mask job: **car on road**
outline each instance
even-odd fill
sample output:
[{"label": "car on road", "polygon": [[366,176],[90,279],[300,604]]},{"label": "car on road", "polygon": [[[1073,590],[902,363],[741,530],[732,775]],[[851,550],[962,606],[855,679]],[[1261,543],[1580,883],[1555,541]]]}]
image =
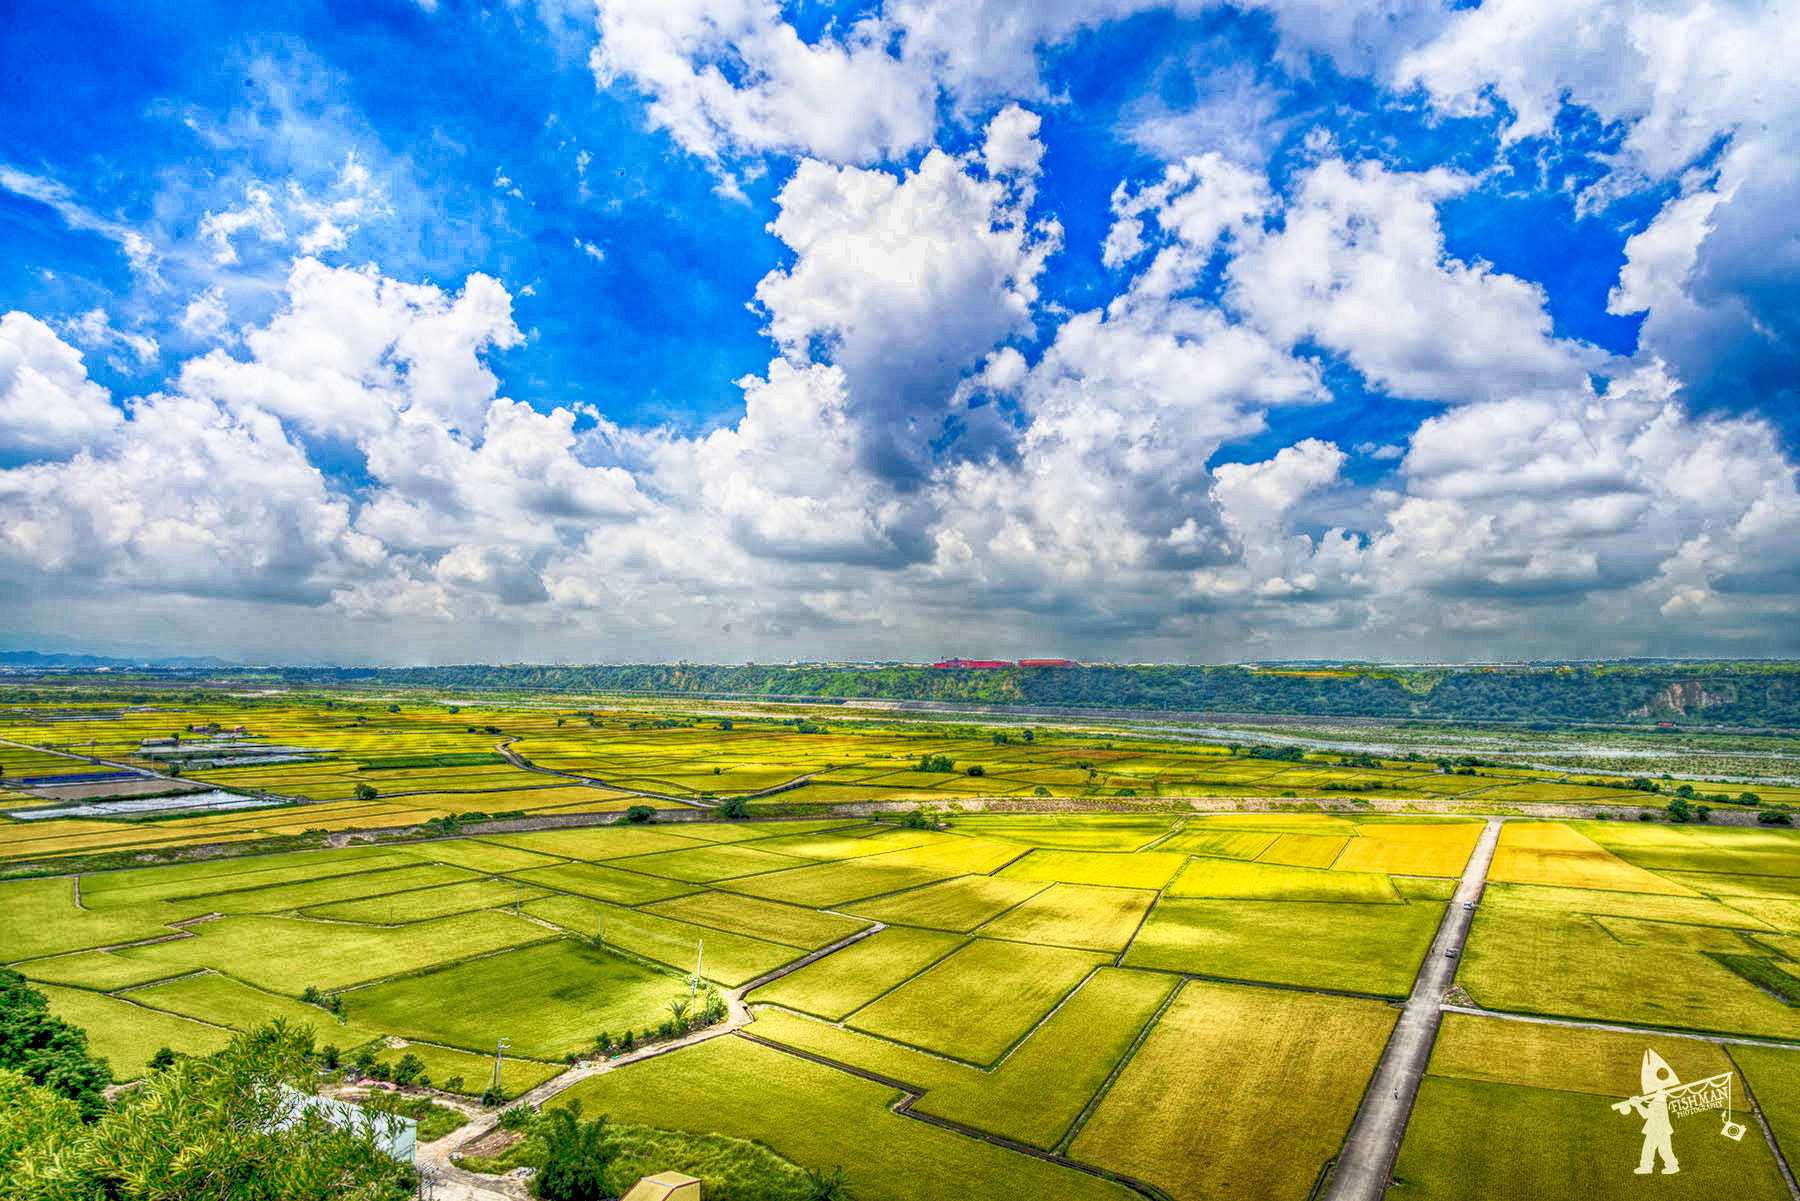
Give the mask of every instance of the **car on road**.
[{"label": "car on road", "polygon": [[1465,902],[1462,908],[1466,911],[1473,911],[1474,907],[1473,902]]},{"label": "car on road", "polygon": [[1447,958],[1451,958],[1453,959],[1457,957],[1457,952],[1456,948],[1447,948],[1445,954]]}]

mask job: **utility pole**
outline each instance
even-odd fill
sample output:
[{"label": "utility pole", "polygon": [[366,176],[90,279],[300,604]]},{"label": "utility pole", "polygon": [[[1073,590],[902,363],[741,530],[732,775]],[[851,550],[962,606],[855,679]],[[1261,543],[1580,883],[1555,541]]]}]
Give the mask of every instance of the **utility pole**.
[{"label": "utility pole", "polygon": [[696,971],[691,982],[690,997],[691,1001],[697,997],[697,989],[703,966],[703,938],[697,941],[697,952]]},{"label": "utility pole", "polygon": [[604,907],[597,907],[597,921],[596,944],[603,949],[604,945]]},{"label": "utility pole", "polygon": [[493,1090],[499,1104],[504,1104],[504,1096],[502,1084],[502,1073],[503,1051],[510,1048],[510,1041],[505,1038],[499,1038],[496,1044],[496,1059]]}]

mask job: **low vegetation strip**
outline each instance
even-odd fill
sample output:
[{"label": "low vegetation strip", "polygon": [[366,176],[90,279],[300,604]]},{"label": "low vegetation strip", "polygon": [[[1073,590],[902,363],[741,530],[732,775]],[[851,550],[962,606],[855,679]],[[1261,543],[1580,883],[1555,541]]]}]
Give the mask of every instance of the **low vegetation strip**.
[{"label": "low vegetation strip", "polygon": [[849,1017],[849,1026],[979,1065],[989,1065],[1030,1030],[1095,967],[1111,959],[1101,953],[978,939]]},{"label": "low vegetation strip", "polygon": [[51,1013],[87,1031],[91,1053],[107,1060],[118,1080],[134,1080],[143,1075],[150,1059],[163,1047],[178,1047],[192,1054],[207,1054],[222,1048],[230,1040],[231,1030],[136,1005],[98,992],[42,985],[36,987],[49,999]]},{"label": "low vegetation strip", "polygon": [[1455,878],[1462,874],[1481,832],[1481,824],[1466,821],[1441,824],[1419,823],[1379,823],[1358,825],[1356,837],[1347,844],[1332,866],[1337,870]]},{"label": "low vegetation strip", "polygon": [[756,990],[747,998],[754,1002],[784,1006],[834,1021],[842,1019],[961,948],[968,940],[961,934],[894,926],[878,932]]},{"label": "low vegetation strip", "polygon": [[1044,880],[1065,883],[1105,885],[1155,890],[1164,887],[1188,861],[1188,855],[1160,850],[1133,854],[1084,852],[1053,850],[1036,850],[1005,868],[1000,874],[1007,878]]},{"label": "low vegetation strip", "polygon": [[[1592,1197],[1634,1196],[1629,1186],[1642,1179],[1633,1175],[1644,1141],[1643,1118],[1612,1112],[1604,1100],[1584,1093],[1428,1075],[1421,1085],[1395,1168],[1388,1201],[1460,1201],[1472,1197],[1517,1201],[1584,1195],[1570,1192],[1574,1181]],[[1718,1137],[1717,1117],[1696,1117],[1679,1124],[1674,1139],[1679,1154],[1680,1174],[1654,1176],[1656,1195],[1672,1201],[1788,1201],[1790,1196],[1765,1142],[1756,1131],[1736,1142]],[[1635,1076],[1627,1073],[1618,1089],[1621,1096],[1634,1087]]]},{"label": "low vegetation strip", "polygon": [[352,1013],[335,1014],[284,995],[255,988],[211,971],[168,982],[118,993],[121,998],[143,1006],[239,1030],[249,1030],[273,1020],[283,1020],[295,1028],[312,1027],[320,1045],[333,1044],[347,1050],[382,1037],[382,1031],[359,1020]]},{"label": "low vegetation strip", "polygon": [[1156,898],[1156,893],[1150,890],[1071,884],[1056,884],[977,929],[979,936],[1099,951],[1120,952],[1128,945]]},{"label": "low vegetation strip", "polygon": [[1059,1201],[1140,1201],[1124,1186],[891,1112],[894,1090],[745,1039],[725,1038],[711,1040],[585,1080],[558,1098],[559,1105],[579,1100],[587,1113],[609,1113],[616,1120],[705,1133],[715,1132],[762,1143],[801,1166],[825,1172],[842,1165],[859,1201],[963,1201],[972,1196],[1055,1198]]},{"label": "low vegetation strip", "polygon": [[1325,1162],[1337,1153],[1398,1014],[1393,1008],[1374,1001],[1189,981],[1163,1015],[1069,1147],[1070,1157],[1149,1181],[1182,1201],[1217,1198],[1282,1201],[1306,1197]]},{"label": "low vegetation strip", "polygon": [[717,892],[703,892],[644,906],[645,911],[701,925],[753,936],[807,950],[811,950],[838,941],[868,927],[870,923],[866,920],[789,905]]},{"label": "low vegetation strip", "polygon": [[537,867],[509,873],[509,879],[611,902],[633,905],[668,899],[701,890],[705,886],[623,871],[605,864],[581,863],[563,863],[545,867]]},{"label": "low vegetation strip", "polygon": [[1478,1003],[1492,1009],[1712,1032],[1748,1034],[1790,1039],[1800,1037],[1800,1013],[1707,955],[1694,950],[1622,943],[1585,914],[1521,911],[1484,905],[1475,917],[1458,980]]},{"label": "low vegetation strip", "polygon": [[1165,899],[1158,903],[1124,956],[1124,965],[1236,980],[1245,980],[1395,997],[1406,997],[1445,912],[1441,903],[1416,899],[1404,905],[1335,903],[1326,921],[1317,906],[1278,902]]},{"label": "low vegetation strip", "polygon": [[345,1003],[354,1015],[401,1035],[479,1052],[504,1035],[522,1056],[550,1059],[593,1048],[598,1034],[648,1030],[669,1016],[669,1002],[689,993],[680,978],[565,938],[345,993]]},{"label": "low vegetation strip", "polygon": [[1178,982],[1159,974],[1102,967],[990,1073],[978,1078],[959,1076],[929,1091],[913,1108],[1044,1149],[1054,1149]]},{"label": "low vegetation strip", "polygon": [[524,912],[583,937],[600,936],[601,945],[629,952],[688,974],[701,967],[706,978],[732,988],[761,976],[801,957],[796,948],[622,907],[566,896],[552,896],[524,904]]},{"label": "low vegetation strip", "polygon": [[1196,858],[1169,885],[1164,894],[1170,897],[1325,902],[1402,903],[1388,875],[1291,866],[1276,863]]},{"label": "low vegetation strip", "polygon": [[1800,1164],[1800,1051],[1754,1046],[1733,1046],[1728,1051],[1744,1077],[1791,1170]]},{"label": "low vegetation strip", "polygon": [[967,932],[1052,887],[1048,882],[980,876],[966,876],[846,907],[846,911],[882,922],[961,932]]},{"label": "low vegetation strip", "polygon": [[1698,895],[1694,890],[1631,864],[1562,822],[1512,822],[1505,823],[1488,877],[1493,882],[1561,886],[1656,894]]},{"label": "low vegetation strip", "polygon": [[539,925],[511,915],[490,911],[459,915],[390,928],[257,915],[233,916],[191,927],[192,937],[121,949],[119,956],[162,967],[168,975],[211,968],[270,992],[295,992],[308,984],[330,990],[429,968],[446,962],[539,941],[554,936]]},{"label": "low vegetation strip", "polygon": [[977,1088],[992,1077],[981,1069],[918,1049],[779,1008],[767,1007],[757,1009],[754,1022],[738,1034],[796,1049],[858,1071],[901,1083],[916,1092],[925,1092],[956,1087]]}]

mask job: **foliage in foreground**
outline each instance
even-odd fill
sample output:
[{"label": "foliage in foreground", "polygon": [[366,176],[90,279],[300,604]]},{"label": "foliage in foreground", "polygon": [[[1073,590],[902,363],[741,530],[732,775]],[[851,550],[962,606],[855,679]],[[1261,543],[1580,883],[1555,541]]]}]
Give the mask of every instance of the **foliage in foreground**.
[{"label": "foliage in foreground", "polygon": [[0,1173],[9,1201],[384,1201],[405,1201],[417,1186],[413,1169],[386,1156],[369,1137],[337,1128],[316,1113],[294,1114],[295,1092],[310,1092],[315,1073],[309,1061],[311,1037],[279,1023],[234,1038],[228,1048],[209,1058],[181,1058],[124,1093],[94,1122],[84,1123],[77,1105],[15,1072],[0,1070]]},{"label": "foliage in foreground", "polygon": [[89,1054],[86,1032],[49,1013],[47,999],[14,970],[0,968],[0,1069],[12,1069],[26,1080],[73,1102],[82,1119],[93,1120],[105,1108],[103,1091],[112,1080],[108,1063]]},{"label": "foliage in foreground", "polygon": [[[642,1177],[673,1170],[700,1178],[707,1201],[852,1201],[854,1195],[841,1168],[825,1173],[806,1171],[758,1143],[717,1134],[697,1134],[610,1122],[603,1116],[582,1121],[578,1105],[565,1109],[549,1109],[536,1117],[526,1138],[500,1156],[489,1159],[464,1159],[460,1165],[472,1171],[502,1174],[522,1165],[537,1168],[533,1187],[543,1201],[575,1201],[620,1196]],[[554,1147],[568,1166],[601,1164],[599,1192],[551,1192],[576,1174],[551,1168]]]}]

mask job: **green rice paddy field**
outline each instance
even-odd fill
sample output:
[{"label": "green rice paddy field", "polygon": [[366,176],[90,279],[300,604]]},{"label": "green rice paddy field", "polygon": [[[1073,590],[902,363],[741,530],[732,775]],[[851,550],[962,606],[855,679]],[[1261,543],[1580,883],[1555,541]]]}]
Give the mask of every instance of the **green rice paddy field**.
[{"label": "green rice paddy field", "polygon": [[[514,1090],[552,1078],[565,1058],[658,1026],[699,975],[742,996],[751,1020],[735,1031],[600,1072],[557,1096],[626,1122],[754,1139],[808,1168],[845,1167],[859,1201],[976,1197],[1306,1200],[1330,1169],[1483,826],[1480,820],[1293,813],[986,814],[956,816],[940,831],[860,818],[676,822],[439,838],[0,881],[0,959],[35,982],[127,1080],[161,1047],[204,1054],[242,1028],[278,1018],[312,1025],[320,1044],[419,1054],[431,1076],[479,1093],[505,1038]],[[1791,1155],[1800,1148],[1800,835],[1782,830],[1508,820],[1456,982],[1494,1016],[1448,1015],[1401,1156],[1392,1198],[1627,1196],[1637,1128],[1605,1107],[1629,1092],[1647,1039],[1683,1073],[1738,1071]],[[1785,1188],[1759,1124],[1735,1144],[1695,1117],[1674,1197],[1783,1197]],[[1540,1018],[1630,1024],[1631,1034],[1543,1024]],[[309,986],[340,1002],[341,1015],[301,1000]],[[1221,770],[1294,770],[1221,758]],[[1769,1039],[1767,1046],[1722,1045],[1721,1034]],[[400,759],[417,748],[399,738],[383,752]]]}]

